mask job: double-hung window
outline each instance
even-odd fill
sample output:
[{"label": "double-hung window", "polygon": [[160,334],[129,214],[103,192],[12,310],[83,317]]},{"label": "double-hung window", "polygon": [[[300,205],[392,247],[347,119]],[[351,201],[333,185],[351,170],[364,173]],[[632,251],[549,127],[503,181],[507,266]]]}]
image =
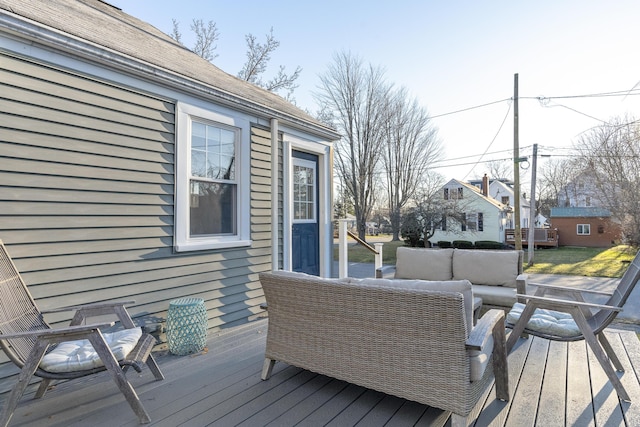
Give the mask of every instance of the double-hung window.
[{"label": "double-hung window", "polygon": [[590,235],[590,224],[577,224],[577,234],[580,235]]},{"label": "double-hung window", "polygon": [[247,162],[250,130],[247,120],[231,115],[226,115],[190,105],[178,103],[178,124],[176,148],[177,165],[176,172],[176,193],[175,244],[178,251],[211,249],[249,245],[249,188],[245,188],[249,180],[247,175],[249,170]]}]

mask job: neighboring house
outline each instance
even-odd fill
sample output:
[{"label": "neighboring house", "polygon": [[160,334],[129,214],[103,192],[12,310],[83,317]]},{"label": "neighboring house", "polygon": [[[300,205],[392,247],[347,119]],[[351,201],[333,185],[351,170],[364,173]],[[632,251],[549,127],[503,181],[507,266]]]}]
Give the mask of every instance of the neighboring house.
[{"label": "neighboring house", "polygon": [[[469,182],[482,191],[487,187],[487,181],[488,183],[488,190],[487,194],[494,199],[504,205],[515,207],[515,196],[513,187],[514,183],[504,179],[489,179],[487,175],[485,174],[482,180],[473,180]],[[530,211],[530,201],[521,195],[520,200],[520,225],[523,229],[529,227]],[[507,228],[514,228],[514,224],[512,220],[511,223],[507,225]]]},{"label": "neighboring house", "polygon": [[604,207],[600,201],[600,192],[597,187],[596,182],[596,178],[592,171],[579,173],[576,178],[566,185],[558,194],[558,207]]},{"label": "neighboring house", "polygon": [[557,229],[559,236],[559,246],[608,247],[616,244],[620,240],[621,232],[619,225],[611,219],[611,214],[607,209],[591,207],[575,207],[571,208],[552,208],[550,216],[551,228]]},{"label": "neighboring house", "polygon": [[549,228],[550,225],[547,217],[539,213],[539,214],[536,215],[534,225],[535,228]]},{"label": "neighboring house", "polygon": [[[211,330],[242,323],[263,311],[258,306],[265,301],[257,273],[274,269],[297,270],[330,277],[332,264],[332,143],[340,135],[280,97],[223,72],[150,25],[98,0],[0,0],[0,234],[41,309],[103,300],[136,299],[131,313],[140,318],[164,319],[171,299],[188,296],[204,298]],[[57,314],[48,319],[52,322],[67,322],[69,314]]]},{"label": "neighboring house", "polygon": [[462,221],[457,221],[449,217],[434,234],[430,240],[433,244],[441,241],[468,240],[473,242],[483,240],[505,242],[505,230],[511,222],[512,208],[497,201],[471,184],[453,179],[442,187],[443,203],[455,203],[457,211],[462,214]]}]

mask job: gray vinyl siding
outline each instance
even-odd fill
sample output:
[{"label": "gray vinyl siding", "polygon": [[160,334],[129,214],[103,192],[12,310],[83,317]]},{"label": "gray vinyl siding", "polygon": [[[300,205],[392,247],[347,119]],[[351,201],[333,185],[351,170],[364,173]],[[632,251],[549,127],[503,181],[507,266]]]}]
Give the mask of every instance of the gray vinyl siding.
[{"label": "gray vinyl siding", "polygon": [[[105,300],[136,300],[130,311],[140,324],[164,323],[170,300],[188,295],[205,298],[209,330],[245,322],[261,312],[259,305],[264,299],[257,273],[271,269],[271,181],[270,130],[253,125],[251,143],[251,247],[224,250],[175,253],[173,249],[174,221],[174,203],[175,101],[0,51],[0,234],[37,303],[41,309]],[[1,380],[18,372],[0,354],[0,393],[13,383]],[[58,313],[45,316],[51,324],[66,324],[72,313]]]}]

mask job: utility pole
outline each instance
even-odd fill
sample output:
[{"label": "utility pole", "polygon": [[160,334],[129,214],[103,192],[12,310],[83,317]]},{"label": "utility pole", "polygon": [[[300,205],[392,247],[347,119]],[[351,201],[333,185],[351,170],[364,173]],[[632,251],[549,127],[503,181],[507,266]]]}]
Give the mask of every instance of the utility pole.
[{"label": "utility pole", "polygon": [[522,241],[520,219],[520,188],[519,165],[520,161],[519,150],[519,127],[518,92],[518,75],[517,72],[514,76],[514,210],[515,222],[514,226],[515,248],[517,250],[522,250]]},{"label": "utility pole", "polygon": [[535,206],[536,202],[535,194],[536,184],[537,158],[538,143],[533,144],[532,165],[531,187],[529,224],[528,243],[528,266],[533,265],[535,242],[535,216],[536,210]]}]

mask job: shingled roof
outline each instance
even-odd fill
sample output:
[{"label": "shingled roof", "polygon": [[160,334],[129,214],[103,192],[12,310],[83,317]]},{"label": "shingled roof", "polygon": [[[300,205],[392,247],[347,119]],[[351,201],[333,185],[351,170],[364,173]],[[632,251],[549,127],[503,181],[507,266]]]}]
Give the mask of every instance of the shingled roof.
[{"label": "shingled roof", "polygon": [[611,213],[608,209],[604,208],[596,207],[568,207],[564,208],[560,207],[551,208],[550,218],[573,217],[610,217]]},{"label": "shingled roof", "polygon": [[40,38],[28,27],[16,29],[15,22],[11,22],[13,29],[9,24],[11,20],[16,21],[25,18],[35,25],[55,30],[72,39],[66,48],[81,51],[83,46],[74,46],[74,39],[104,49],[103,60],[110,60],[113,67],[123,67],[128,58],[142,65],[136,72],[147,78],[159,77],[152,70],[161,70],[167,84],[177,86],[241,109],[262,113],[268,117],[273,117],[337,140],[336,132],[281,97],[227,73],[200,57],[153,26],[125,13],[121,9],[99,0],[0,0],[0,29],[21,33],[21,36],[29,36],[44,44],[52,44],[51,40],[45,37]]}]

